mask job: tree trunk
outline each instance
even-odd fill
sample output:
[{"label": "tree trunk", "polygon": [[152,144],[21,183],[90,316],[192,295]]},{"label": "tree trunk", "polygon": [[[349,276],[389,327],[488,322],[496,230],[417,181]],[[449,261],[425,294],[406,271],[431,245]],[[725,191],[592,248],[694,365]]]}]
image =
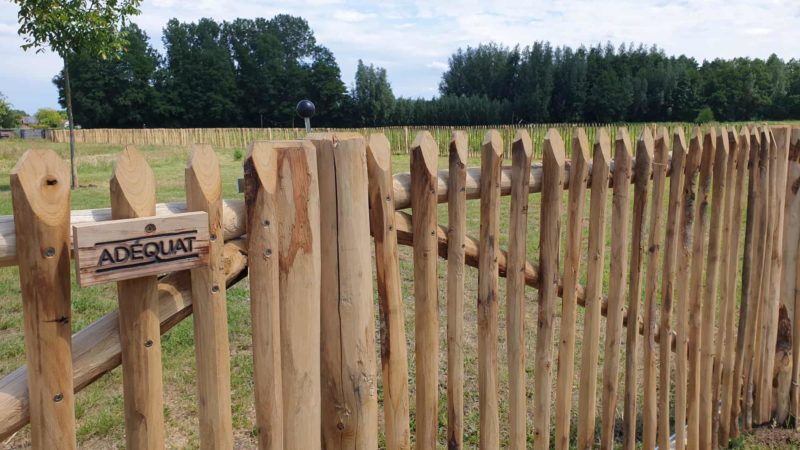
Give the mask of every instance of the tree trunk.
[{"label": "tree trunk", "polygon": [[78,187],[78,182],[77,167],[75,161],[75,147],[74,124],[72,103],[71,94],[71,88],[69,74],[68,58],[64,56],[64,63],[65,96],[67,107],[69,129],[71,180],[71,188],[74,189]]}]

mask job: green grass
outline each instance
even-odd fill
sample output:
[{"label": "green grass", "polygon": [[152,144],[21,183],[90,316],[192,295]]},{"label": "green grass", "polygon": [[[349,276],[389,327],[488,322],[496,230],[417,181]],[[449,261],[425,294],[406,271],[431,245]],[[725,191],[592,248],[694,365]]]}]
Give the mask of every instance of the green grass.
[{"label": "green grass", "polygon": [[[167,448],[195,448],[199,447],[192,320],[191,316],[162,337]],[[244,281],[228,290],[228,308],[230,332],[234,431],[237,447],[255,448],[252,365],[248,282]],[[120,448],[124,446],[124,427],[121,372],[118,368],[85,389],[77,397],[78,439],[80,448]],[[118,145],[79,144],[78,148],[80,188],[72,193],[72,209],[107,207],[109,203],[109,181],[115,159],[123,147]],[[2,268],[0,272],[0,378],[25,363],[18,273],[16,268]],[[476,310],[477,270],[467,267],[465,274],[466,291],[465,308],[465,442],[467,449],[478,446],[477,315]],[[181,201],[184,197],[183,169],[188,155],[187,148],[139,146],[156,175],[158,201]],[[78,331],[117,307],[115,288],[111,285],[80,289],[73,283],[73,332]],[[413,277],[411,248],[400,247],[400,264],[410,365],[411,395],[414,396],[414,326]],[[444,447],[446,423],[446,261],[439,260],[440,321],[440,446]],[[526,292],[526,368],[529,390],[529,412],[535,370],[533,358],[536,335],[536,290],[528,288]],[[0,145],[0,173],[8,174],[25,149],[33,146],[53,149],[66,159],[68,155],[67,145],[42,142],[2,141]],[[241,177],[241,148],[217,150],[221,165],[225,198],[242,198],[236,191],[236,179]],[[499,375],[500,399],[507,398],[507,380],[505,314],[505,282],[500,280],[500,304]],[[527,248],[528,260],[538,260],[540,208],[538,194],[530,196]],[[467,231],[473,238],[479,235],[479,201],[468,201],[467,206]],[[11,214],[12,209],[7,175],[0,178],[0,214]],[[507,248],[509,198],[501,198],[501,248]],[[607,205],[606,254],[603,291],[607,291],[611,233],[610,222],[611,194]],[[579,374],[582,343],[583,308],[578,308],[578,326],[575,361]],[[3,445],[9,448],[24,447],[28,442],[27,427]],[[505,445],[507,437],[507,403],[501,401],[501,445]],[[409,171],[408,155],[395,155],[392,166],[395,172]],[[588,224],[585,220],[581,283],[586,284],[585,268]],[[618,411],[621,419],[624,342],[622,346]],[[440,205],[438,213],[440,224],[447,224],[447,205]],[[573,416],[576,412],[578,386],[574,383]],[[439,158],[439,170],[447,168],[447,158]],[[598,383],[598,407],[602,398],[602,383]],[[469,166],[479,166],[479,159],[471,158]],[[584,216],[588,216],[589,198],[587,194]],[[528,428],[530,442],[532,438],[531,415]],[[414,404],[412,400],[412,432],[414,425]],[[555,315],[560,316],[561,306],[558,302]],[[552,356],[557,359],[557,347]],[[559,323],[556,319],[556,338]],[[573,430],[577,420],[573,417]],[[602,365],[602,341],[600,359]]]}]

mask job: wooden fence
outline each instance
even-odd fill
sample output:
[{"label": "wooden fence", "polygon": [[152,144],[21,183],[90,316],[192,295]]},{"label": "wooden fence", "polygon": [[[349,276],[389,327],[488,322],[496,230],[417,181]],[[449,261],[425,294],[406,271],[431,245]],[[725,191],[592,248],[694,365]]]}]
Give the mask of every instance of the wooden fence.
[{"label": "wooden fence", "polygon": [[[465,390],[478,390],[480,448],[603,448],[625,447],[696,449],[724,447],[743,430],[800,416],[800,342],[797,280],[800,227],[800,127],[712,128],[690,132],[644,127],[633,140],[623,127],[611,135],[601,127],[591,139],[582,128],[573,130],[569,160],[560,131],[550,129],[541,141],[542,162],[532,163],[534,144],[527,130],[519,130],[510,142],[511,166],[503,166],[504,141],[501,132],[488,131],[480,146],[481,167],[467,168],[469,136],[456,131],[448,145],[449,167],[438,168],[439,146],[430,133],[420,132],[410,144],[410,173],[392,176],[392,144],[383,134],[315,133],[302,140],[262,141],[251,143],[245,163],[244,200],[222,200],[217,159],[209,145],[194,145],[186,170],[187,203],[156,205],[153,173],[135,147],[124,148],[111,179],[111,210],[69,211],[69,167],[52,152],[33,150],[24,154],[10,176],[15,216],[0,219],[0,264],[20,266],[28,364],[0,380],[0,442],[29,422],[33,449],[76,448],[74,394],[121,363],[123,372],[127,448],[163,448],[164,436],[160,335],[193,312],[197,360],[201,447],[233,448],[225,288],[250,275],[256,429],[260,448],[377,448],[380,438],[387,449],[467,448]],[[208,214],[209,266],[118,283],[120,309],[71,336],[70,225],[115,219],[172,215],[189,210]],[[403,302],[399,245],[413,246],[413,303]],[[466,380],[465,329],[477,328],[477,387]],[[477,240],[466,232],[470,199],[479,199],[480,226]],[[406,305],[413,305],[413,373],[409,364]],[[465,266],[478,267],[477,293],[467,291]],[[507,380],[499,368],[501,331],[506,332]],[[465,302],[477,300],[477,323],[465,323]],[[446,358],[440,362],[440,332],[446,327]],[[440,204],[446,204],[448,224],[438,224]],[[526,299],[527,288],[538,291],[535,305]],[[530,242],[538,243],[538,260],[528,253]],[[501,196],[510,196],[505,230],[505,211]],[[447,260],[446,273],[439,273],[439,257]],[[500,249],[501,235],[508,235],[508,249]],[[376,279],[371,278],[373,244]],[[524,320],[531,307],[537,320]]]}]

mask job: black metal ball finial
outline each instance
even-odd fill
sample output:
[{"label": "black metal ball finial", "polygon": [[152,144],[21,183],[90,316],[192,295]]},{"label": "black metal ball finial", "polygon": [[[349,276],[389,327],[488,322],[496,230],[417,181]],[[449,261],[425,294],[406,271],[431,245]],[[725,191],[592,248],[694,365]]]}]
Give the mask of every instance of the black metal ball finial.
[{"label": "black metal ball finial", "polygon": [[313,117],[315,113],[315,105],[309,100],[301,100],[296,107],[296,111],[299,117],[306,119]]}]

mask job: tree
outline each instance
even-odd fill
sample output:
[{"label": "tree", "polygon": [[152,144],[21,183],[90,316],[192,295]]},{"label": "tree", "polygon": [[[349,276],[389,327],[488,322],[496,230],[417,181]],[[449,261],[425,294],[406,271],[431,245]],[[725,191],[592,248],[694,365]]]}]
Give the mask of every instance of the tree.
[{"label": "tree", "polygon": [[48,48],[60,56],[64,63],[64,74],[65,94],[70,132],[71,185],[74,190],[78,184],[77,170],[75,162],[74,124],[70,82],[69,57],[76,52],[88,52],[104,58],[124,49],[127,42],[120,27],[128,17],[138,14],[141,0],[64,0],[57,2],[46,0],[11,0],[21,7],[18,16],[20,26],[18,32],[24,41],[22,48],[26,50],[33,48],[38,52]]},{"label": "tree", "polygon": [[17,111],[13,109],[12,105],[10,104],[2,93],[0,93],[0,128],[13,128],[18,126],[20,118]]},{"label": "tree", "polygon": [[65,113],[51,108],[40,108],[34,115],[37,121],[37,128],[62,128],[63,124],[66,119]]},{"label": "tree", "polygon": [[714,114],[711,108],[706,106],[699,111],[697,116],[694,120],[696,124],[703,124],[713,122],[715,119]]},{"label": "tree", "polygon": [[[88,52],[74,52],[69,58],[72,98],[75,111],[74,116],[75,122],[85,127],[140,128],[159,120],[157,116],[161,103],[160,93],[155,86],[161,58],[159,54],[149,45],[146,33],[133,23],[122,28],[128,42],[125,50],[109,58],[100,58]],[[63,69],[53,80],[59,91],[59,100],[62,106],[66,107],[65,82]]]},{"label": "tree", "polygon": [[355,84],[352,90],[352,95],[358,112],[361,118],[361,124],[365,126],[377,126],[386,122],[390,115],[395,99],[384,68],[376,67],[371,64],[367,66],[359,59],[355,76]]}]

